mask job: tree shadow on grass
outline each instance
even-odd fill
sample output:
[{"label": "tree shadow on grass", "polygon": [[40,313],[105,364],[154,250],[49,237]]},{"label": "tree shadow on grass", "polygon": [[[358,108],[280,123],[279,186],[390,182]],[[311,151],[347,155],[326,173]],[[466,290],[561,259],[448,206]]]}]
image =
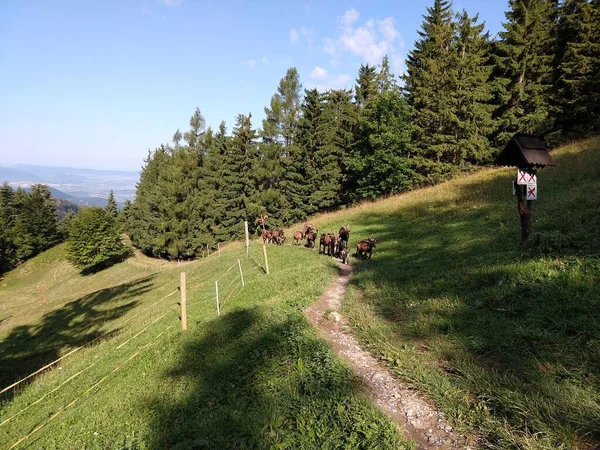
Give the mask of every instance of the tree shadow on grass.
[{"label": "tree shadow on grass", "polygon": [[[458,195],[446,201],[425,200],[413,208],[360,216],[363,232],[377,237],[378,245],[372,260],[358,264],[354,281],[359,290],[366,290],[365,300],[376,314],[392,326],[400,347],[405,344],[432,356],[451,382],[471,394],[473,409],[481,400],[496,418],[527,434],[538,432],[553,439],[556,445],[577,445],[587,442],[600,442],[600,326],[600,259],[598,255],[599,240],[593,239],[600,216],[597,199],[584,196],[586,191],[599,191],[596,177],[583,177],[574,184],[565,182],[557,175],[548,176],[543,192],[548,198],[535,204],[533,231],[541,235],[560,232],[563,244],[558,253],[549,248],[538,248],[535,243],[525,246],[520,245],[520,229],[516,203],[510,189],[511,176],[500,173],[481,182],[458,185]],[[567,435],[570,442],[559,441]],[[491,441],[500,437],[488,436]]]},{"label": "tree shadow on grass", "polygon": [[108,268],[116,264],[124,261],[128,258],[134,254],[132,248],[124,248],[123,252],[120,254],[107,259],[95,265],[84,268],[80,271],[80,275],[85,276],[92,275],[103,270]]},{"label": "tree shadow on grass", "polygon": [[332,357],[327,345],[316,338],[300,313],[272,315],[266,307],[233,311],[216,320],[203,324],[201,336],[188,340],[179,356],[177,367],[165,374],[166,385],[173,386],[174,392],[166,392],[146,405],[154,417],[149,430],[149,448],[192,449],[332,448],[396,448],[398,435],[393,426],[357,395],[359,386],[349,370]]},{"label": "tree shadow on grass", "polygon": [[[153,276],[148,276],[134,281],[99,290],[66,304],[59,309],[46,313],[37,324],[16,326],[10,332],[0,343],[0,387],[5,387],[42,367],[73,348],[86,344],[103,333],[105,325],[121,317],[137,305],[139,301],[127,301],[151,290],[153,285],[152,280]],[[10,390],[3,394],[3,400],[13,395],[14,391]]]}]

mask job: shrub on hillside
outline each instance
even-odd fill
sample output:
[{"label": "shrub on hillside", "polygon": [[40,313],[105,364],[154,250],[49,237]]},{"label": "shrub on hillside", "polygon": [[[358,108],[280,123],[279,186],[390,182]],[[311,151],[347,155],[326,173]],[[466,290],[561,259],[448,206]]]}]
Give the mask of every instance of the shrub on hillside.
[{"label": "shrub on hillside", "polygon": [[72,220],[69,230],[67,251],[68,259],[77,267],[86,272],[93,272],[109,266],[123,259],[127,255],[128,250],[121,241],[118,226],[114,217],[103,208],[93,207],[84,209]]}]

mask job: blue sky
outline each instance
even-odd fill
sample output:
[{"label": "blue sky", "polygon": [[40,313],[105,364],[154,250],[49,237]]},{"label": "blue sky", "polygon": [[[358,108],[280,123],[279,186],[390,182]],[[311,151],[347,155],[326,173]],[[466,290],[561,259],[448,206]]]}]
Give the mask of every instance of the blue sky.
[{"label": "blue sky", "polygon": [[[361,62],[377,63],[385,53],[389,55],[396,73],[402,72],[406,55],[413,45],[427,8],[434,0],[391,1],[309,0],[270,1],[98,0],[0,1],[0,166],[19,163],[113,169],[140,169],[148,150],[169,141],[176,129],[186,130],[190,116],[198,105],[208,124],[216,128],[225,119],[230,132],[238,113],[252,113],[254,127],[260,127],[264,109],[288,67],[297,66],[304,87],[332,88],[352,87]],[[456,0],[453,9],[478,13],[493,36],[500,30],[508,0]]]}]

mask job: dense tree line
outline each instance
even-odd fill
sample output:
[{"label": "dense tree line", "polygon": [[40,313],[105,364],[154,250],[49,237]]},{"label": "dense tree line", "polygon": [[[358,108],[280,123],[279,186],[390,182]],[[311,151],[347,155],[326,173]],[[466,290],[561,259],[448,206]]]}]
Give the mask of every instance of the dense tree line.
[{"label": "dense tree line", "polygon": [[250,115],[239,115],[230,135],[223,122],[216,131],[207,126],[198,108],[191,118],[188,132],[176,131],[172,142],[148,153],[134,202],[124,208],[121,217],[135,245],[150,255],[174,258],[196,257],[206,246],[241,236],[243,219],[256,229],[255,217],[267,213],[271,227],[297,222],[316,212],[440,181],[466,168],[491,162],[512,135],[519,132],[544,136],[550,144],[598,133],[600,126],[600,0],[510,0],[503,31],[492,39],[476,15],[454,11],[449,0],[435,0],[424,17],[417,42],[408,57],[406,74],[401,78],[392,74],[387,57],[377,66],[361,65],[354,89],[321,91],[302,88],[296,68],[289,69],[268,104],[261,129],[257,129]]},{"label": "dense tree line", "polygon": [[33,185],[29,191],[19,188],[15,190],[6,181],[0,188],[0,273],[12,268],[21,262],[53,246],[60,240],[60,236],[54,200],[51,196],[48,186],[39,184]]}]

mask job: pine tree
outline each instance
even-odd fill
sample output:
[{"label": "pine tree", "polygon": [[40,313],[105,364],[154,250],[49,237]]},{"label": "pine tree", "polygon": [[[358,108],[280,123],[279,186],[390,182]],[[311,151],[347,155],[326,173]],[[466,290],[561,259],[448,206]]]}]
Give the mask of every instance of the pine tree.
[{"label": "pine tree", "polygon": [[349,195],[345,187],[350,177],[348,170],[351,166],[349,159],[351,148],[354,142],[354,136],[356,131],[357,117],[355,106],[352,102],[352,90],[331,90],[320,97],[323,103],[321,116],[318,127],[319,145],[313,156],[314,160],[314,174],[320,178],[312,195],[313,201],[318,210],[323,210],[338,206],[349,201]]},{"label": "pine tree", "polygon": [[283,224],[295,222],[304,219],[306,191],[304,181],[305,175],[302,163],[302,150],[299,146],[298,139],[299,124],[301,112],[301,85],[297,68],[290,68],[286,73],[285,77],[281,79],[276,93],[271,98],[270,107],[265,108],[266,118],[263,122],[263,128],[261,135],[263,142],[260,149],[262,154],[261,161],[256,171],[259,193],[255,202],[262,204],[262,213],[275,217]]},{"label": "pine tree", "polygon": [[305,174],[305,180],[306,192],[304,207],[305,214],[312,214],[318,211],[320,202],[313,194],[319,189],[322,177],[320,163],[317,155],[322,144],[321,133],[322,114],[323,110],[322,97],[316,89],[311,89],[305,91],[301,117],[299,125],[299,143],[302,150],[301,154],[303,170]]},{"label": "pine tree", "polygon": [[368,64],[365,65],[361,64],[355,86],[355,102],[360,107],[364,107],[367,102],[377,94],[378,88],[376,67]]},{"label": "pine tree", "polygon": [[380,195],[409,189],[415,183],[414,164],[408,157],[411,133],[410,116],[410,109],[397,84],[389,66],[388,56],[383,58],[380,71],[374,75],[377,88],[361,109],[349,163],[350,170],[347,189],[356,193],[356,199],[375,198]]},{"label": "pine tree", "polygon": [[222,222],[223,227],[230,236],[238,238],[244,234],[241,225],[244,220],[248,220],[250,227],[254,227],[254,219],[261,211],[261,207],[252,201],[253,194],[255,190],[254,170],[258,157],[257,132],[252,128],[251,115],[241,115],[237,117],[230,145],[230,150],[225,159],[225,164],[228,170],[223,179],[227,184],[225,195],[228,206],[228,211]]},{"label": "pine tree", "polygon": [[454,33],[455,25],[452,20],[451,2],[444,0],[435,0],[433,6],[428,8],[419,34],[420,38],[415,44],[415,48],[409,54],[407,61],[407,74],[404,78],[409,101],[413,109],[413,136],[416,155],[432,159],[438,162],[443,161],[449,162],[454,160],[456,144],[456,129],[457,125],[456,110],[457,59],[454,47]]},{"label": "pine tree", "polygon": [[226,225],[229,212],[233,206],[230,197],[227,193],[229,189],[229,182],[237,176],[232,173],[227,162],[229,158],[231,138],[227,135],[226,122],[221,122],[218,131],[213,135],[212,131],[207,132],[207,145],[208,151],[205,162],[203,175],[199,183],[200,191],[200,200],[204,206],[204,219],[207,231],[217,242],[223,242],[231,238],[237,231],[234,225],[231,229]]},{"label": "pine tree", "polygon": [[33,238],[34,253],[38,253],[51,247],[57,243],[59,239],[58,232],[58,222],[54,203],[48,185],[34,184],[25,199],[24,209],[20,211],[25,227]]},{"label": "pine tree", "polygon": [[495,61],[497,100],[499,106],[495,112],[499,126],[495,141],[498,147],[502,147],[515,133],[519,132],[543,136],[553,128],[551,97],[553,74],[553,63],[555,48],[557,0],[509,0],[510,10],[506,14],[507,21],[504,25],[505,31],[499,33],[501,40],[495,43],[496,52]]},{"label": "pine tree", "polygon": [[116,201],[114,196],[114,192],[111,190],[108,197],[107,202],[106,210],[112,217],[116,218],[118,215],[118,211]]},{"label": "pine tree", "polygon": [[487,33],[484,34],[484,23],[477,24],[478,16],[472,18],[464,11],[457,15],[456,40],[457,63],[456,110],[456,144],[454,148],[454,164],[461,164],[467,162],[476,164],[490,161],[492,156],[490,145],[487,137],[494,131],[494,123],[492,116],[494,107],[491,102],[492,96],[490,85],[490,78],[493,66],[489,62],[489,38]]},{"label": "pine tree", "polygon": [[559,111],[557,128],[563,131],[566,136],[581,137],[600,132],[600,53],[600,1],[578,0],[567,0],[561,5],[556,63],[558,67],[557,74],[557,88],[556,97]]},{"label": "pine tree", "polygon": [[93,271],[101,269],[118,261],[126,256],[127,250],[121,241],[116,221],[112,215],[103,208],[91,207],[83,209],[72,221],[69,230],[69,237],[67,243],[67,252],[68,258],[76,267],[88,271]]}]

